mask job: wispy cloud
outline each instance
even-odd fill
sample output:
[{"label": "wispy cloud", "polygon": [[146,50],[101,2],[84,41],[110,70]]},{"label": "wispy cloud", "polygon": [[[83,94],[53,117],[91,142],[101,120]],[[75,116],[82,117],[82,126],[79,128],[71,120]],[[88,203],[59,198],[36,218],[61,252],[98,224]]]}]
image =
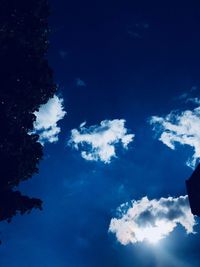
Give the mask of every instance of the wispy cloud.
[{"label": "wispy cloud", "polygon": [[127,25],[127,32],[130,37],[136,39],[142,39],[150,27],[149,23],[145,22],[138,22],[136,23],[135,23],[131,25]]},{"label": "wispy cloud", "polygon": [[112,157],[116,157],[116,151],[115,147],[117,144],[121,144],[123,148],[127,149],[129,143],[133,141],[134,138],[134,134],[127,134],[128,130],[125,127],[125,120],[121,119],[116,119],[114,120],[107,120],[101,121],[100,125],[94,125],[87,128],[85,126],[86,123],[82,123],[79,130],[75,129],[71,130],[71,136],[69,144],[77,150],[81,149],[81,155],[85,160],[94,161],[101,161],[105,163],[110,163]]},{"label": "wispy cloud", "polygon": [[117,210],[118,216],[117,218],[112,218],[109,228],[109,232],[115,233],[117,239],[122,245],[133,244],[138,242],[142,242],[146,241],[150,242],[155,243],[162,239],[166,237],[176,228],[178,224],[182,225],[186,231],[187,234],[192,233],[194,234],[195,219],[190,210],[188,196],[182,196],[175,198],[172,197],[149,200],[147,197],[144,197],[140,200],[136,201],[132,201],[130,205],[127,203],[121,205]]},{"label": "wispy cloud", "polygon": [[76,86],[79,87],[86,87],[86,85],[85,81],[81,80],[83,79],[77,78],[76,81]]},{"label": "wispy cloud", "polygon": [[190,102],[195,104],[200,105],[200,99],[196,97],[192,98],[188,98],[186,101],[186,102]]},{"label": "wispy cloud", "polygon": [[[193,148],[194,152],[193,157],[188,160],[187,165],[192,168],[194,168],[197,162],[200,157],[200,106],[191,110],[186,110],[181,112],[179,111],[173,111],[165,117],[153,116],[150,120],[150,124],[153,125],[153,130],[159,134],[159,140],[170,148],[174,150],[177,143],[183,145],[187,145]],[[198,98],[195,98],[187,100],[196,104],[200,104],[200,100]]]},{"label": "wispy cloud", "polygon": [[34,124],[34,129],[33,133],[35,133],[39,134],[39,141],[42,145],[43,144],[47,142],[53,143],[58,141],[58,134],[59,134],[61,130],[59,126],[56,124],[62,119],[63,119],[66,114],[66,111],[64,111],[63,100],[64,99],[57,97],[59,96],[54,95],[54,97],[50,99],[49,100],[46,104],[40,106],[39,111],[38,111],[34,113],[36,116],[36,120]]},{"label": "wispy cloud", "polygon": [[66,59],[67,55],[68,57],[69,52],[64,50],[61,50],[60,49],[59,54],[62,59]]}]

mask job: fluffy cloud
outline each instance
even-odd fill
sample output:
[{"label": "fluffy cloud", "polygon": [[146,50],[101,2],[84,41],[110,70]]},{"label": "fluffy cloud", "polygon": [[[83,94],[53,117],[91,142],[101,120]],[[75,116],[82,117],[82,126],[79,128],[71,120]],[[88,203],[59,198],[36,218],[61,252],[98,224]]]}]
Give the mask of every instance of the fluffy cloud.
[{"label": "fluffy cloud", "polygon": [[34,129],[33,133],[35,133],[39,134],[39,141],[42,145],[46,142],[51,142],[49,143],[57,142],[58,140],[58,133],[59,135],[61,129],[57,125],[58,121],[59,121],[64,118],[64,117],[66,113],[64,110],[63,103],[63,99],[58,97],[59,96],[54,95],[54,97],[50,99],[49,100],[46,104],[40,106],[39,111],[35,112],[36,117],[36,121],[34,123]]},{"label": "fluffy cloud", "polygon": [[71,132],[71,136],[69,144],[76,149],[81,149],[81,154],[84,159],[91,161],[101,161],[105,163],[110,163],[112,157],[116,157],[115,146],[119,143],[121,143],[122,147],[126,149],[128,148],[128,144],[134,140],[134,134],[127,134],[127,130],[125,127],[125,120],[121,119],[116,119],[114,120],[105,120],[100,123],[100,126],[98,125],[91,126],[87,128],[85,126],[86,123],[82,123],[80,126],[80,130],[74,129]]},{"label": "fluffy cloud", "polygon": [[[165,117],[161,117],[155,116],[151,117],[150,123],[154,126],[153,129],[160,135],[159,140],[161,141],[170,148],[174,150],[176,143],[183,145],[187,145],[193,148],[194,152],[192,158],[188,160],[187,165],[192,168],[194,168],[197,162],[200,157],[200,106],[192,110],[186,110],[182,112],[172,112]],[[200,103],[200,99],[194,98],[196,99],[189,99],[189,101],[198,104]]]},{"label": "fluffy cloud", "polygon": [[139,242],[147,241],[153,243],[155,243],[162,239],[166,237],[176,228],[178,224],[182,225],[188,234],[194,232],[195,219],[190,210],[188,196],[181,196],[177,198],[172,197],[149,200],[147,197],[144,197],[140,200],[136,201],[132,201],[131,205],[128,205],[128,203],[121,205],[118,209],[119,218],[114,218],[112,219],[109,227],[109,231],[115,234],[118,241],[123,245],[132,244]]}]

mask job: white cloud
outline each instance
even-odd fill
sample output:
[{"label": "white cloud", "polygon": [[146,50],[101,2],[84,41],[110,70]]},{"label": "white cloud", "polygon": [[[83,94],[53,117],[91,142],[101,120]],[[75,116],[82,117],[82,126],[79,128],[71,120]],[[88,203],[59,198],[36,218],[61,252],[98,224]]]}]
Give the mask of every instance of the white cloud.
[{"label": "white cloud", "polygon": [[35,133],[39,134],[39,141],[42,145],[43,144],[47,142],[53,143],[58,141],[58,134],[60,133],[61,129],[57,125],[58,121],[59,121],[64,118],[64,117],[66,113],[64,110],[63,103],[63,99],[58,97],[59,96],[54,95],[54,97],[50,99],[49,100],[46,104],[40,106],[39,111],[35,112],[36,117],[36,121],[34,123],[34,131],[31,133]]},{"label": "white cloud", "polygon": [[80,130],[74,129],[71,132],[71,137],[69,143],[71,146],[78,150],[79,149],[81,150],[81,154],[84,159],[91,161],[101,161],[105,163],[110,163],[112,157],[116,157],[116,153],[115,146],[119,143],[121,143],[122,147],[126,149],[128,148],[128,144],[134,140],[134,134],[127,134],[127,130],[125,127],[125,120],[121,119],[116,119],[114,120],[107,120],[101,121],[100,125],[94,125],[87,128],[85,126],[85,122],[80,125]]},{"label": "white cloud", "polygon": [[191,233],[195,233],[193,229],[195,224],[195,219],[191,212],[188,199],[188,196],[182,196],[175,198],[172,197],[149,200],[147,197],[144,197],[140,200],[131,202],[131,206],[127,203],[123,204],[118,208],[118,218],[112,218],[109,228],[109,232],[115,233],[117,239],[120,243],[124,245],[147,241],[153,243],[155,243],[162,239],[166,237],[176,228],[178,224],[182,225],[186,231],[187,234]]},{"label": "white cloud", "polygon": [[[187,165],[192,168],[194,168],[197,162],[200,157],[200,106],[192,110],[186,110],[182,112],[172,112],[165,117],[161,117],[155,116],[151,117],[150,123],[155,127],[153,129],[160,135],[159,140],[161,141],[170,148],[174,150],[176,143],[183,145],[187,145],[193,148],[194,152],[192,158],[188,160]],[[200,100],[196,98],[188,100],[192,102],[198,104]]]}]

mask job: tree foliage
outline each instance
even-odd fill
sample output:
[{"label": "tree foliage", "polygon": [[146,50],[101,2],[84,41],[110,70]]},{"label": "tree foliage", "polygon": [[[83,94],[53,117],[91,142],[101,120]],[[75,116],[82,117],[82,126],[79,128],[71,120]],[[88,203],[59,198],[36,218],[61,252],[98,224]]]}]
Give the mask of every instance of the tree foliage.
[{"label": "tree foliage", "polygon": [[43,154],[41,145],[38,141],[38,136],[29,134],[33,128],[33,123],[36,119],[33,111],[38,111],[40,105],[45,103],[55,94],[56,88],[53,79],[53,73],[48,63],[47,56],[49,32],[48,22],[49,8],[47,0],[0,0],[1,5],[0,12],[0,73],[1,77],[0,96],[0,120],[1,124],[0,137],[0,220],[6,220],[10,221],[12,217],[18,213],[30,212],[32,208],[41,208],[42,201],[35,198],[30,198],[21,194],[16,188],[21,181],[31,178],[33,174],[38,172],[38,164]]}]

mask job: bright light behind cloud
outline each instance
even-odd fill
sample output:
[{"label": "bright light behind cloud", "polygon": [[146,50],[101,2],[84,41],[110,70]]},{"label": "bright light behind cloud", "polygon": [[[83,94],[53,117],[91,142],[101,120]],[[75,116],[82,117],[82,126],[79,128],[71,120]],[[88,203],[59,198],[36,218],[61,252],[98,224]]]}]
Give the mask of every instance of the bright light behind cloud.
[{"label": "bright light behind cloud", "polygon": [[[174,150],[176,143],[183,145],[187,145],[193,148],[194,152],[192,158],[188,160],[187,165],[192,168],[194,168],[197,162],[200,157],[200,106],[192,110],[188,110],[181,112],[172,112],[165,117],[161,117],[155,116],[151,117],[150,123],[154,126],[153,130],[160,134],[159,140],[161,141],[170,148]],[[200,100],[196,98],[188,100],[198,104]]]},{"label": "bright light behind cloud", "polygon": [[61,129],[57,125],[58,121],[59,121],[64,118],[64,117],[66,113],[64,110],[63,103],[63,99],[58,97],[59,96],[54,95],[54,97],[50,99],[49,100],[46,104],[40,106],[39,111],[38,111],[34,113],[36,116],[36,120],[34,124],[34,129],[33,133],[35,133],[39,134],[39,141],[42,145],[43,144],[47,142],[53,143],[58,141],[58,133],[59,135]]},{"label": "bright light behind cloud", "polygon": [[162,239],[166,237],[176,228],[178,224],[182,225],[188,234],[194,232],[195,219],[190,210],[188,196],[182,196],[175,198],[172,197],[149,200],[147,197],[144,197],[140,200],[131,202],[131,206],[127,203],[123,204],[117,209],[118,218],[112,218],[109,228],[109,232],[115,233],[117,239],[122,245],[133,244],[138,242],[142,242],[147,241],[151,243],[156,243]]},{"label": "bright light behind cloud", "polygon": [[82,157],[86,160],[93,161],[101,161],[105,163],[110,163],[112,157],[116,157],[116,151],[115,146],[121,142],[122,147],[126,149],[128,148],[128,144],[134,140],[134,134],[127,134],[127,130],[125,127],[125,120],[121,119],[116,119],[114,120],[105,120],[101,122],[99,126],[98,125],[94,125],[87,128],[85,126],[86,123],[82,123],[80,126],[80,130],[74,129],[71,132],[71,136],[69,144],[76,149],[80,149]]}]

